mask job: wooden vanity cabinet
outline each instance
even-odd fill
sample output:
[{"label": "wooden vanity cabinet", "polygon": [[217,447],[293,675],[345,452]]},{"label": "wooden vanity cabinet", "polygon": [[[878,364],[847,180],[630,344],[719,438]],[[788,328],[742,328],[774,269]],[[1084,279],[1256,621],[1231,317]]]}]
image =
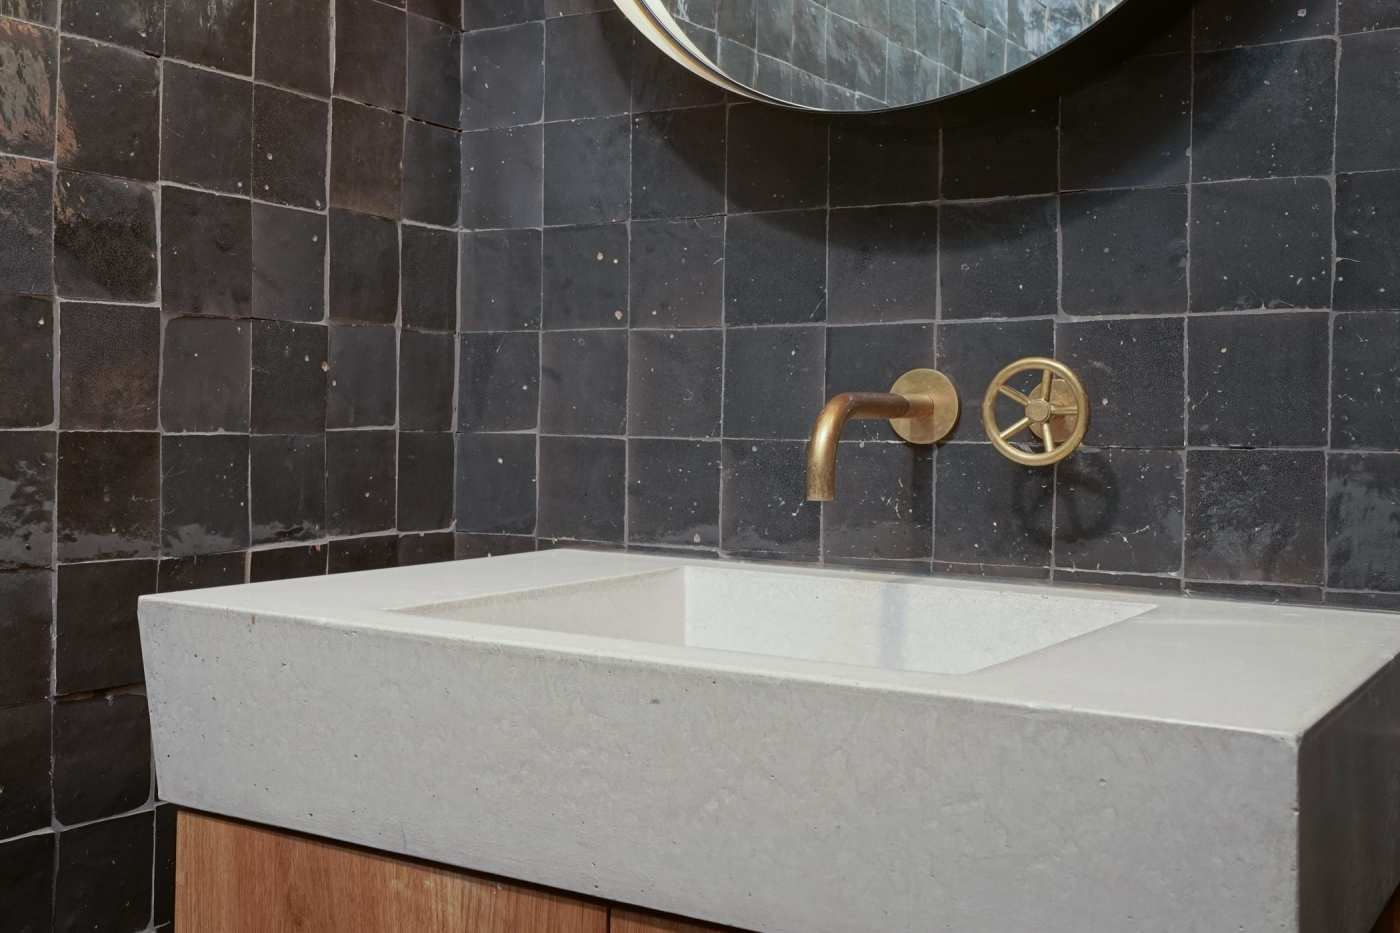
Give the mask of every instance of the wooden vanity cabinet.
[{"label": "wooden vanity cabinet", "polygon": [[[734,929],[691,921],[484,876],[265,827],[183,810],[177,820],[176,929],[182,933],[720,933]],[[1400,895],[1398,891],[1370,933],[1400,933]]]}]

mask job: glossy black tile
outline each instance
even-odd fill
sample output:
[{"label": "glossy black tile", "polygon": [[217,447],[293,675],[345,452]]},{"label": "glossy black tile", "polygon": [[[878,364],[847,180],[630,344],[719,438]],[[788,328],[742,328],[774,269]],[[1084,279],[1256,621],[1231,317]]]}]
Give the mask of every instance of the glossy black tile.
[{"label": "glossy black tile", "polygon": [[1136,319],[1074,322],[1057,324],[1054,355],[1079,375],[1091,402],[1091,415],[1085,444],[1102,447],[1181,447],[1184,441],[1184,326],[1181,319]]},{"label": "glossy black tile", "polygon": [[0,890],[6,891],[12,906],[9,918],[19,933],[47,933],[52,927],[54,869],[57,834],[44,833],[0,843]]},{"label": "glossy black tile", "polygon": [[1187,196],[1183,187],[1069,194],[1061,197],[1062,249],[1061,308],[1067,314],[1153,314],[1180,313],[1186,310]]},{"label": "glossy black tile", "polygon": [[731,211],[760,211],[817,207],[827,204],[828,163],[827,159],[829,122],[826,118],[794,111],[783,111],[759,104],[744,104],[729,109],[729,143],[727,149],[728,206]]},{"label": "glossy black tile", "polygon": [[165,20],[166,40],[165,55],[224,71],[250,75],[252,69],[254,0],[225,0],[212,4],[199,0],[166,0]]},{"label": "glossy black tile", "polygon": [[454,534],[454,559],[473,559],[517,553],[527,553],[535,550],[535,541],[533,537],[517,535],[477,534]]},{"label": "glossy black tile", "polygon": [[1064,97],[1061,105],[1060,178],[1062,188],[1075,189],[1173,185],[1185,184],[1191,129],[1191,58],[1185,55],[1150,55],[1129,60],[1097,81]]},{"label": "glossy black tile", "polygon": [[399,435],[398,529],[402,531],[430,530],[449,527],[453,522],[454,436],[449,433],[426,433],[403,431]]},{"label": "glossy black tile", "polygon": [[[1192,445],[1265,447],[1272,446],[1321,446],[1327,443],[1328,398],[1323,391],[1297,391],[1298,385],[1325,386],[1328,378],[1329,324],[1326,312],[1292,314],[1194,317],[1188,323],[1189,400],[1188,440]],[[1278,347],[1288,347],[1287,354],[1278,353]]]},{"label": "glossy black tile", "polygon": [[329,362],[327,329],[320,325],[254,321],[252,327],[251,410],[250,427],[254,433],[317,433],[324,429],[326,420],[327,376]]},{"label": "glossy black tile", "polygon": [[1198,50],[1211,50],[1246,45],[1257,45],[1325,35],[1333,31],[1336,21],[1336,8],[1330,4],[1301,8],[1284,0],[1265,0],[1242,9],[1232,9],[1227,6],[1214,6],[1198,11],[1194,19],[1195,44]]},{"label": "glossy black tile", "polygon": [[456,233],[404,224],[400,230],[400,302],[403,328],[436,331],[451,331],[456,327],[458,283],[458,239]]},{"label": "glossy black tile", "polygon": [[96,928],[138,930],[150,922],[152,897],[153,816],[147,811],[64,831],[59,841],[55,887],[54,930],[71,931]]},{"label": "glossy black tile", "polygon": [[543,152],[541,127],[536,125],[464,133],[461,140],[463,165],[461,176],[463,180],[461,222],[468,229],[539,227],[542,222],[542,166]]},{"label": "glossy black tile", "polygon": [[140,183],[86,173],[60,172],[56,189],[54,228],[54,277],[58,294],[68,297],[147,302],[155,299],[158,273],[155,200],[152,188]]},{"label": "glossy black tile", "polygon": [[1391,415],[1400,400],[1400,314],[1381,312],[1366,314],[1342,314],[1335,317],[1332,337],[1331,402],[1331,445],[1336,448],[1400,449],[1400,422]]},{"label": "glossy black tile", "polygon": [[528,22],[506,28],[469,32],[463,37],[462,97],[461,126],[469,130],[509,127],[539,122],[543,113],[544,89],[544,23]]},{"label": "glossy black tile", "polygon": [[453,407],[456,355],[456,342],[451,334],[422,333],[404,330],[399,338],[399,384],[398,427],[404,431],[447,431],[453,428]]},{"label": "glossy black tile", "polygon": [[360,431],[332,431],[326,435],[326,484],[327,528],[332,535],[353,535],[389,529],[395,526],[396,492],[396,447],[394,431]]},{"label": "glossy black tile", "polygon": [[[830,328],[826,333],[825,385],[823,399],[844,392],[886,391],[901,374],[914,368],[934,368],[934,326],[927,324],[898,324]],[[842,436],[847,439],[895,440],[896,436],[885,421],[862,421],[849,422]],[[963,392],[975,392],[975,388],[963,387]],[[809,416],[815,421],[816,412],[812,411]]]},{"label": "glossy black tile", "polygon": [[407,7],[408,12],[428,17],[458,28],[462,27],[462,4],[456,0],[408,0]]},{"label": "glossy black tile", "polygon": [[825,210],[737,215],[728,217],[725,234],[725,320],[729,325],[820,322],[826,319],[826,242],[827,216]]},{"label": "glossy black tile", "polygon": [[7,245],[0,257],[0,291],[19,293],[53,294],[53,226],[52,169],[44,163],[0,156],[0,241]]},{"label": "glossy black tile", "polygon": [[632,118],[631,162],[632,217],[642,219],[672,218],[721,214],[725,208],[726,109],[721,106],[643,113]]},{"label": "glossy black tile", "polygon": [[829,217],[827,271],[829,278],[829,305],[826,319],[833,323],[868,323],[919,319],[930,320],[936,315],[938,263],[938,208],[931,206],[893,206],[887,207],[833,210]]},{"label": "glossy black tile", "polygon": [[161,446],[161,529],[163,554],[176,556],[219,553],[247,547],[249,542],[249,439],[247,435],[186,435],[165,436]]},{"label": "glossy black tile", "polygon": [[328,549],[325,545],[316,544],[303,546],[281,547],[250,551],[250,583],[324,575],[327,571]]},{"label": "glossy black tile", "polygon": [[61,49],[56,158],[60,167],[150,181],[156,180],[159,157],[160,62],[138,53],[65,36]]},{"label": "glossy black tile", "polygon": [[547,333],[542,336],[540,382],[540,430],[547,433],[616,435],[625,432],[627,417],[628,362],[628,336],[620,331]]},{"label": "glossy black tile", "polygon": [[633,327],[712,327],[721,324],[723,312],[724,262],[724,217],[632,222],[629,257],[629,297]]},{"label": "glossy black tile", "polygon": [[252,193],[256,198],[317,210],[324,208],[326,202],[328,105],[324,102],[259,84],[253,92],[252,145]]},{"label": "glossy black tile", "polygon": [[1325,470],[1322,451],[1194,450],[1187,452],[1185,573],[1190,579],[1315,584],[1321,583],[1324,554]]},{"label": "glossy black tile", "polygon": [[162,66],[161,179],[232,194],[248,194],[250,190],[251,148],[253,133],[253,83],[205,70],[168,62]]},{"label": "glossy black tile", "polygon": [[469,30],[488,29],[544,19],[544,0],[464,0],[462,14],[464,27]]},{"label": "glossy black tile", "polygon": [[548,225],[599,223],[622,221],[628,219],[630,204],[630,183],[629,168],[632,139],[627,116],[547,123],[544,130],[543,218]]},{"label": "glossy black tile", "polygon": [[0,15],[16,17],[51,26],[57,21],[57,0],[0,0]]},{"label": "glossy black tile", "polygon": [[0,568],[43,567],[50,565],[53,540],[57,465],[57,433],[52,431],[6,432],[4,448],[0,452],[0,489],[5,490],[0,500]]},{"label": "glossy black tile", "polygon": [[155,55],[161,54],[164,48],[164,0],[69,0],[62,8],[62,29],[64,33],[70,33],[121,45]]},{"label": "glossy black tile", "polygon": [[252,326],[250,322],[200,318],[173,318],[166,322],[162,358],[163,371],[160,392],[160,423],[164,431],[218,431],[247,432],[249,424],[249,375]]},{"label": "glossy black tile", "polygon": [[[332,206],[393,218],[399,215],[402,182],[403,140],[403,117],[345,100],[337,99],[332,102],[332,123],[330,201]],[[372,5],[375,0],[361,0]]]},{"label": "glossy black tile", "polygon": [[157,591],[157,562],[153,560],[126,560],[59,565],[57,573],[55,664],[55,690],[60,695],[140,683],[143,677],[137,616],[137,598]]},{"label": "glossy black tile", "polygon": [[256,0],[256,76],[259,80],[322,96],[330,94],[330,12],[332,0],[300,0],[296,3],[287,3],[282,0]]},{"label": "glossy black tile", "polygon": [[251,259],[252,280],[251,315],[257,318],[293,321],[321,321],[325,316],[325,280],[327,237],[326,215],[255,202],[252,210]]},{"label": "glossy black tile", "polygon": [[431,19],[411,15],[406,18],[407,44],[406,83],[406,111],[411,117],[448,127],[459,128],[461,108],[462,34],[456,29]]},{"label": "glossy black tile", "polygon": [[160,368],[160,315],[158,309],[64,302],[61,311],[59,388],[60,392],[59,419],[62,429],[119,430],[154,430],[157,426],[158,388]]},{"label": "glossy black tile", "polygon": [[0,709],[0,779],[7,792],[0,800],[0,837],[14,836],[47,827],[51,818],[49,783],[50,749],[50,711],[47,699],[39,702]]},{"label": "glossy black tile", "polygon": [[151,745],[146,696],[133,693],[117,693],[63,700],[53,706],[53,813],[61,823],[72,825],[130,811],[146,803],[151,795]]},{"label": "glossy black tile", "polygon": [[549,329],[625,327],[628,321],[628,227],[624,224],[547,229],[543,236],[544,328]]},{"label": "glossy black tile", "polygon": [[1400,26],[1400,11],[1386,0],[1342,0],[1339,4],[1339,31],[1347,33],[1390,28]]},{"label": "glossy black tile", "polygon": [[934,452],[931,448],[892,444],[841,443],[838,458],[838,498],[822,506],[824,555],[832,558],[930,559],[933,545]]},{"label": "glossy black tile", "polygon": [[247,317],[251,310],[252,278],[251,255],[252,224],[251,203],[245,199],[225,197],[174,187],[163,187],[161,194],[161,295],[165,313]]},{"label": "glossy black tile", "polygon": [[460,328],[463,332],[539,329],[542,307],[542,237],[539,229],[463,233],[461,242],[460,275],[461,299]]},{"label": "glossy black tile", "polygon": [[541,436],[539,440],[540,459],[539,480],[539,521],[537,534],[544,537],[611,542],[621,542],[624,538],[626,455],[626,442],[621,439]]},{"label": "glossy black tile", "polygon": [[330,247],[329,298],[329,318],[334,321],[392,324],[397,320],[399,296],[399,228],[393,221],[371,215],[332,209],[329,221]]},{"label": "glossy black tile", "polygon": [[54,145],[56,83],[58,51],[55,33],[19,21],[7,19],[0,21],[0,53],[7,61],[5,80],[6,119],[0,127],[0,150],[13,154],[45,159],[52,158]]},{"label": "glossy black tile", "polygon": [[333,574],[390,568],[397,565],[398,536],[391,534],[331,541],[329,547],[329,559],[328,572]]},{"label": "glossy black tile", "polygon": [[1400,52],[1400,34],[1391,31],[1345,36],[1341,41],[1336,136],[1336,169],[1345,172],[1400,168],[1400,101],[1395,93],[1397,82],[1394,63]]},{"label": "glossy black tile", "polygon": [[540,355],[538,335],[530,333],[485,333],[461,335],[458,374],[458,431],[517,431],[535,429],[538,415]]},{"label": "glossy black tile", "polygon": [[71,561],[154,556],[158,548],[160,481],[160,435],[143,432],[62,432],[58,449],[58,495],[63,504],[63,518],[58,527],[58,560]]},{"label": "glossy black tile", "polygon": [[155,808],[155,835],[153,903],[153,922],[159,925],[164,924],[168,927],[162,933],[174,933],[176,848],[177,826],[177,808],[173,805],[160,805]]},{"label": "glossy black tile", "polygon": [[531,434],[458,434],[457,440],[455,499],[456,528],[460,531],[499,534],[534,535],[536,523],[536,437]]},{"label": "glossy black tile", "polygon": [[1083,449],[1056,470],[1055,566],[1077,570],[1175,573],[1180,569],[1183,528],[1183,485],[1184,455],[1178,450],[1093,450]]},{"label": "glossy black tile", "polygon": [[798,439],[807,437],[814,420],[823,403],[825,344],[825,330],[815,327],[766,327],[730,329],[725,333],[723,417],[725,437]]},{"label": "glossy black tile", "polygon": [[719,543],[719,486],[721,455],[719,442],[663,439],[633,439],[628,440],[627,540],[631,543],[665,544],[714,547]]},{"label": "glossy black tile", "polygon": [[397,362],[396,329],[388,326],[331,325],[329,329],[329,382],[327,394],[327,428],[346,428],[385,427],[394,425],[397,411]]},{"label": "glossy black tile", "polygon": [[632,112],[639,113],[647,111],[699,106],[723,103],[725,96],[724,90],[698,77],[668,57],[665,53],[649,42],[635,42],[632,54]]},{"label": "glossy black tile", "polygon": [[1400,539],[1400,453],[1336,453],[1328,457],[1327,492],[1327,584],[1332,587],[1400,592],[1400,568],[1394,558]]},{"label": "glossy black tile", "polygon": [[1331,171],[1335,104],[1336,41],[1328,39],[1229,50],[1201,55],[1196,58],[1192,147],[1192,173],[1196,181],[1325,174]]},{"label": "glossy black tile", "polygon": [[942,166],[942,193],[945,198],[958,199],[1049,193],[1057,190],[1057,157],[1058,133],[1056,107],[1051,103],[1043,103],[1024,111],[963,126],[945,128],[943,135]]},{"label": "glossy black tile", "polygon": [[940,562],[1038,567],[1050,564],[1053,526],[1053,472],[1023,467],[1007,460],[989,444],[949,444],[938,449],[936,468],[934,558]]},{"label": "glossy black tile", "polygon": [[337,96],[347,97],[389,110],[402,111],[405,105],[406,73],[406,29],[404,12],[373,0],[335,0],[335,64],[334,91]]},{"label": "glossy black tile", "polygon": [[1395,295],[1400,294],[1400,254],[1392,246],[1400,233],[1400,171],[1354,174],[1339,174],[1336,179],[1336,204],[1335,227],[1337,264],[1333,302],[1337,310],[1394,309],[1399,303]]},{"label": "glossy black tile", "polygon": [[250,542],[255,545],[320,538],[325,528],[326,444],[324,434],[255,436],[250,439]]},{"label": "glossy black tile", "polygon": [[549,19],[545,25],[545,120],[555,120],[626,113],[630,105],[630,57],[633,44],[633,29],[620,11],[612,11]]},{"label": "glossy black tile", "polygon": [[1332,188],[1326,178],[1297,178],[1291,179],[1234,182],[1196,186],[1191,195],[1192,230],[1191,311],[1294,307],[1321,308],[1330,304],[1332,280]]},{"label": "glossy black tile", "polygon": [[54,422],[54,397],[52,371],[54,359],[54,303],[44,298],[0,295],[0,345],[8,349],[0,358],[0,392],[7,402],[0,412],[0,427],[9,428],[43,427]]},{"label": "glossy black tile", "polygon": [[904,112],[863,117],[860,121],[835,121],[831,127],[830,144],[830,199],[832,205],[862,205],[932,201],[939,197],[940,132],[937,118],[923,108]]},{"label": "glossy black tile", "polygon": [[941,213],[941,244],[938,258],[941,310],[943,319],[1038,316],[1056,313],[1059,283],[1058,242],[1059,206],[1056,198],[1031,198],[945,205]]},{"label": "glossy black tile", "polygon": [[201,555],[164,559],[159,562],[157,578],[158,591],[163,593],[240,584],[246,581],[246,556],[242,551],[223,554]]},{"label": "glossy black tile", "polygon": [[44,701],[49,694],[52,623],[52,573],[47,570],[0,571],[0,651],[6,659],[7,676],[0,684],[0,707],[32,701]]},{"label": "glossy black tile", "polygon": [[720,437],[723,369],[723,333],[718,330],[638,331],[630,333],[628,356],[627,431],[634,436],[699,437]]},{"label": "glossy black tile", "polygon": [[[399,566],[407,566],[450,561],[455,559],[454,535],[450,532],[444,531],[433,533],[400,535],[398,539],[397,552],[397,562]],[[446,510],[450,513],[450,504]]]},{"label": "glossy black tile", "polygon": [[805,501],[803,478],[805,474],[805,442],[725,440],[722,445],[721,492],[721,545],[724,553],[734,556],[815,559],[819,554],[820,504]]},{"label": "glossy black tile", "polygon": [[401,214],[404,218],[438,226],[454,226],[458,222],[461,185],[461,171],[460,132],[411,120],[405,123],[404,161]]}]

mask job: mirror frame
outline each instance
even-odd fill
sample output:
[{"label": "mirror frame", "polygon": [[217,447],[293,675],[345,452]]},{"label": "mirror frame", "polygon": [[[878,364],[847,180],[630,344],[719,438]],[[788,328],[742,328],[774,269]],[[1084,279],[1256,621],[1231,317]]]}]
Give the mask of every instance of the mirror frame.
[{"label": "mirror frame", "polygon": [[1055,49],[1026,64],[973,87],[918,103],[861,111],[828,110],[782,100],[736,82],[722,73],[677,28],[671,29],[655,8],[659,0],[612,0],[619,10],[647,40],[688,71],[741,97],[792,110],[841,117],[859,117],[935,108],[950,122],[970,122],[990,111],[1009,111],[1032,102],[1041,101],[1090,80],[1112,66],[1144,48],[1173,23],[1173,18],[1191,7],[1194,0],[1125,0],[1098,21]]}]

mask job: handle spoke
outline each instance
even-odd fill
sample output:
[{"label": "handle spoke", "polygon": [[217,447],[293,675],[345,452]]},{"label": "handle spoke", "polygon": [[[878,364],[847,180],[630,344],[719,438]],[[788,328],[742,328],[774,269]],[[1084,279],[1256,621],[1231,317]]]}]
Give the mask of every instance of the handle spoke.
[{"label": "handle spoke", "polygon": [[1030,400],[1025,394],[1008,385],[1004,384],[998,387],[998,392],[1005,397],[1010,399],[1024,406],[1029,404]]},{"label": "handle spoke", "polygon": [[999,436],[1003,441],[1008,441],[1015,436],[1030,426],[1031,420],[1027,417],[1021,419],[1010,427],[1000,432]]},{"label": "handle spoke", "polygon": [[1056,445],[1052,429],[1052,422],[1047,421],[1042,424],[1042,437],[1047,454],[1056,450]]},{"label": "handle spoke", "polygon": [[1048,401],[1051,397],[1051,392],[1054,376],[1054,372],[1049,369],[1044,369],[1042,375],[1041,387],[1042,389],[1042,398]]},{"label": "handle spoke", "polygon": [[1051,416],[1073,416],[1077,415],[1079,410],[1077,405],[1060,405],[1051,407]]}]

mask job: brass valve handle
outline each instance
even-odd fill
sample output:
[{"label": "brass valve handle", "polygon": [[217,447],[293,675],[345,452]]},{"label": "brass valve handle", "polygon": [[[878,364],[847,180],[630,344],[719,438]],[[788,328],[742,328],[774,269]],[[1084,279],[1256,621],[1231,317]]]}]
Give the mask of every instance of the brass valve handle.
[{"label": "brass valve handle", "polygon": [[[1066,458],[1079,447],[1087,430],[1090,406],[1085,389],[1073,371],[1056,360],[1042,357],[1030,357],[1015,361],[1001,370],[994,378],[988,388],[982,404],[982,420],[990,441],[1003,456],[1021,465],[1035,467],[1052,465]],[[1024,416],[1007,428],[1001,428],[996,422],[996,402],[1001,395],[1024,407]],[[1036,370],[1041,372],[1041,380],[1028,394],[1010,386],[1009,381],[1021,373]],[[1045,446],[1042,452],[1030,452],[1013,445],[1011,440],[1028,428]]]}]

